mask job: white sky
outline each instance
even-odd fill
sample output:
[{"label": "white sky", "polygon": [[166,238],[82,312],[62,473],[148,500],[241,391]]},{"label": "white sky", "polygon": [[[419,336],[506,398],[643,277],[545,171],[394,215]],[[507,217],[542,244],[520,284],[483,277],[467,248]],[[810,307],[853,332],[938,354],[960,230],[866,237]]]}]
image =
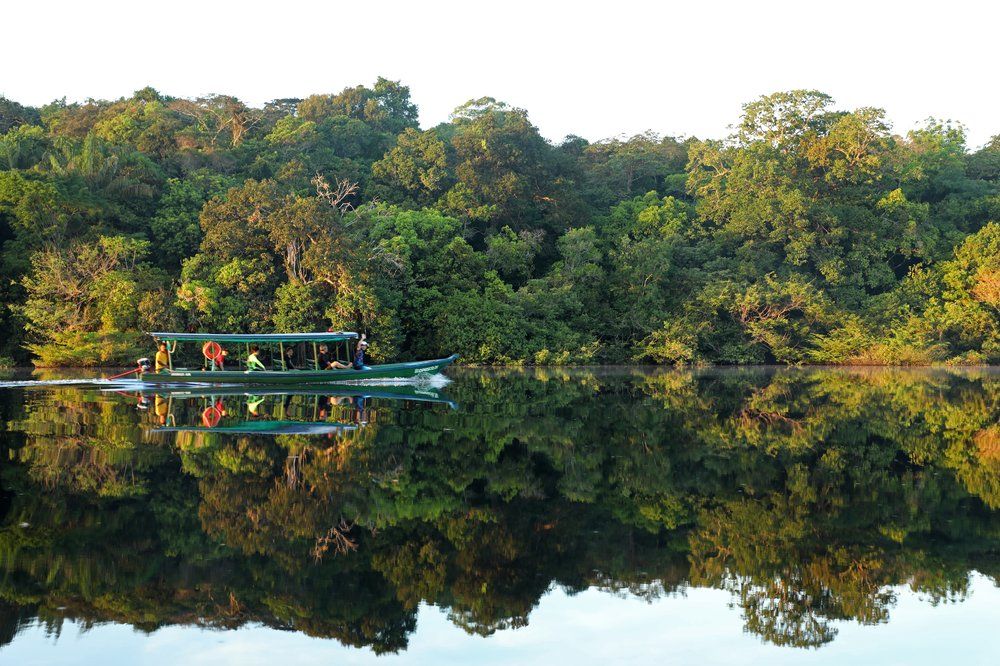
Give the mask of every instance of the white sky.
[{"label": "white sky", "polygon": [[776,646],[744,631],[740,610],[729,606],[734,597],[719,589],[694,588],[649,603],[629,595],[623,598],[592,588],[571,596],[558,588],[543,597],[524,628],[502,630],[487,638],[467,634],[448,620],[444,610],[421,603],[416,632],[410,635],[408,648],[401,653],[375,655],[371,649],[342,646],[336,640],[308,637],[301,633],[250,626],[231,631],[207,630],[189,626],[167,626],[147,635],[126,625],[105,623],[84,631],[78,622],[66,622],[58,639],[37,624],[21,631],[12,643],[0,650],[5,662],[22,666],[76,665],[215,666],[270,666],[277,663],[313,666],[369,664],[375,666],[507,665],[548,666],[555,664],[688,664],[738,666],[841,666],[851,664],[938,666],[942,663],[993,666],[1000,644],[996,628],[1000,618],[1000,592],[990,579],[974,572],[970,577],[972,594],[960,602],[934,605],[904,585],[886,589],[897,597],[889,612],[889,623],[867,626],[845,620],[830,623],[839,631],[834,641],[816,650]]},{"label": "white sky", "polygon": [[348,85],[371,84],[379,74],[409,85],[425,128],[446,120],[452,109],[471,98],[488,95],[526,109],[545,137],[556,140],[571,132],[592,140],[651,129],[662,134],[722,137],[738,119],[742,104],[764,93],[802,87],[819,89],[835,97],[840,108],[883,107],[901,134],[929,116],[965,123],[973,149],[1000,132],[1000,49],[997,44],[1000,4],[988,0],[908,1],[853,0],[817,1],[670,2],[505,0],[501,2],[392,0],[232,2],[228,0],[137,0],[43,1],[5,3],[0,12],[3,60],[0,64],[0,94],[34,106],[65,96],[71,101],[127,96],[147,84],[175,97],[227,92],[255,105],[274,98],[338,91]]}]

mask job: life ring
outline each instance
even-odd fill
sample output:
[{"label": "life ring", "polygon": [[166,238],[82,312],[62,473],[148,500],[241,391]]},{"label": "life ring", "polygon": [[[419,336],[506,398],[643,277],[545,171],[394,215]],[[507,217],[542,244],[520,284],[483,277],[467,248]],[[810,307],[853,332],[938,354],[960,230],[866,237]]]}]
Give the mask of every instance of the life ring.
[{"label": "life ring", "polygon": [[216,363],[221,365],[224,355],[221,347],[216,341],[208,341],[203,346],[203,354],[206,359],[214,361]]},{"label": "life ring", "polygon": [[202,413],[202,422],[205,427],[212,428],[216,427],[220,421],[222,416],[222,410],[213,405],[206,408]]}]

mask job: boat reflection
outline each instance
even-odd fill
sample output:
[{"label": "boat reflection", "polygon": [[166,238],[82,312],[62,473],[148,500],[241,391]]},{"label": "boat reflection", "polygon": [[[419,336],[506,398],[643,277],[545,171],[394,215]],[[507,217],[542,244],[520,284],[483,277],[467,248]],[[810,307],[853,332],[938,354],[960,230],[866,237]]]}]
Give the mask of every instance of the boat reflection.
[{"label": "boat reflection", "polygon": [[458,405],[437,388],[420,385],[359,386],[295,389],[279,388],[248,391],[242,388],[215,387],[198,389],[161,387],[155,390],[140,390],[133,393],[118,390],[114,393],[136,400],[137,409],[152,414],[152,432],[209,432],[238,435],[329,435],[349,432],[368,425],[376,416],[372,409],[373,403],[439,403],[456,410]]}]

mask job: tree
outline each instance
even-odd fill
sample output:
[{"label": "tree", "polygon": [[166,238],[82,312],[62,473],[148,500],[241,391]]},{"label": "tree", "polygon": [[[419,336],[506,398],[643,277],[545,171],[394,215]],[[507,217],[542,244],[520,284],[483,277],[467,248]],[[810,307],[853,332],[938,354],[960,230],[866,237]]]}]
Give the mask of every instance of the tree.
[{"label": "tree", "polygon": [[[914,226],[907,211],[902,230],[897,217],[881,214],[878,204],[897,187],[902,174],[882,110],[861,109],[848,113],[830,112],[831,98],[814,91],[795,91],[765,97],[746,106],[743,122],[731,145],[708,142],[693,147],[689,188],[698,199],[699,216],[723,246],[715,251],[734,258],[733,268],[740,276],[795,271],[823,281],[838,301],[855,306],[869,295],[889,291],[909,264],[935,255],[942,232],[930,225]],[[895,209],[912,211],[898,195],[892,195],[904,205]]]},{"label": "tree", "polygon": [[593,190],[589,196],[595,205],[601,207],[611,205],[644,192],[657,191],[667,194],[684,194],[683,189],[676,191],[676,177],[683,177],[687,156],[687,146],[672,137],[661,137],[651,131],[627,138],[614,138],[588,145],[582,150],[590,182],[588,186]]},{"label": "tree", "polygon": [[995,135],[990,142],[969,157],[967,169],[968,175],[972,178],[995,182],[1000,181],[1000,135]]},{"label": "tree", "polygon": [[573,362],[587,363],[596,354],[602,326],[606,289],[606,274],[600,262],[601,250],[596,232],[591,226],[569,230],[556,241],[559,257],[545,277],[532,280],[517,292],[517,303],[523,310],[528,334],[522,343],[532,359],[542,364],[552,362],[562,363]]},{"label": "tree", "polygon": [[996,363],[1000,356],[1000,224],[993,222],[969,237],[956,249],[954,258],[937,266],[931,273],[915,272],[908,279],[914,281],[926,280],[931,283],[922,288],[930,290],[930,295],[922,304],[925,308],[922,313],[908,320],[907,328],[930,344],[945,344],[947,349],[947,355],[956,361]]},{"label": "tree", "polygon": [[763,144],[783,152],[796,149],[800,141],[813,134],[821,133],[831,117],[829,109],[834,102],[830,96],[818,91],[797,89],[763,96],[743,106],[743,116],[737,130],[736,138],[744,146]]},{"label": "tree", "polygon": [[24,169],[29,169],[41,162],[49,145],[43,129],[34,125],[21,124],[0,136],[0,163],[11,170]]},{"label": "tree", "polygon": [[328,118],[343,116],[363,121],[378,131],[396,135],[408,128],[417,128],[417,108],[410,100],[410,89],[396,81],[390,81],[380,76],[372,88],[361,86],[345,88],[341,93],[334,95],[314,95],[301,101],[297,110],[299,116],[305,120],[318,122]]},{"label": "tree", "polygon": [[[259,107],[225,94],[182,100],[148,87],[116,100],[55,101],[37,110],[0,97],[0,329],[8,355],[26,343],[22,315],[33,255],[95,244],[103,237],[127,237],[152,243],[140,274],[157,279],[148,296],[129,291],[147,277],[107,283],[148,322],[161,315],[183,329],[268,332],[290,327],[355,329],[368,333],[377,359],[445,356],[453,351],[445,324],[469,327],[463,349],[480,363],[658,362],[977,363],[992,358],[992,277],[981,231],[1000,218],[1000,184],[994,167],[998,141],[971,152],[961,123],[931,119],[907,133],[894,132],[881,108],[840,109],[828,95],[814,90],[785,90],[749,101],[728,138],[681,139],[650,132],[591,142],[572,134],[556,145],[542,137],[526,111],[485,96],[458,107],[449,121],[423,131],[407,85],[380,78],[333,93],[273,100]],[[137,327],[117,306],[108,311],[107,326]],[[454,309],[483,309],[481,324]],[[499,330],[517,335],[518,344],[500,343]],[[960,265],[970,246],[983,256]],[[173,294],[161,308],[160,289]]]},{"label": "tree", "polygon": [[516,288],[521,286],[530,278],[534,271],[533,262],[541,247],[542,236],[540,232],[523,231],[517,235],[510,227],[506,226],[498,232],[488,237],[486,243],[486,256],[489,267],[508,283]]},{"label": "tree", "polygon": [[133,205],[141,205],[151,200],[161,181],[162,175],[156,164],[143,154],[129,147],[110,144],[91,132],[82,142],[60,141],[55,146],[56,150],[50,156],[50,168],[57,175],[67,179],[78,178],[90,189],[110,199]]},{"label": "tree", "polygon": [[[132,356],[143,329],[149,330],[169,316],[168,299],[159,274],[144,267],[141,263],[148,253],[149,242],[133,238],[104,236],[94,243],[77,242],[66,248],[48,248],[32,255],[32,270],[22,281],[28,299],[19,310],[31,339],[30,350],[39,356],[42,363],[73,363],[88,365],[121,360],[123,355]],[[142,306],[152,298],[157,300],[161,307],[158,312]],[[154,314],[155,320],[143,320],[143,313]]]},{"label": "tree", "polygon": [[682,305],[684,296],[692,286],[678,266],[678,257],[688,242],[692,212],[689,206],[671,197],[658,198],[654,191],[615,206],[601,229],[612,245],[610,283],[612,312],[608,326],[624,339],[640,337],[655,329]]},{"label": "tree", "polygon": [[550,169],[552,149],[529,121],[525,110],[512,108],[489,97],[469,101],[452,113],[451,144],[455,154],[454,176],[456,182],[438,201],[443,210],[468,222],[474,233],[486,233],[506,225],[517,231],[536,226],[546,227],[544,219],[550,198],[553,175]]},{"label": "tree", "polygon": [[408,127],[397,139],[396,145],[379,161],[372,164],[372,177],[379,187],[374,192],[387,201],[419,207],[432,205],[447,188],[450,179],[445,145],[433,130],[422,132]]},{"label": "tree", "polygon": [[265,118],[262,111],[248,107],[236,97],[225,95],[209,95],[192,101],[179,99],[171,104],[171,108],[178,113],[191,119],[195,122],[199,134],[207,141],[209,146],[215,147],[224,136],[227,142],[223,144],[237,149],[257,125]]},{"label": "tree", "polygon": [[202,238],[202,231],[199,219],[200,212],[207,201],[222,194],[231,183],[229,179],[206,170],[190,174],[185,179],[175,178],[169,179],[157,206],[157,213],[150,221],[150,229],[153,241],[153,256],[158,264],[166,268],[179,268],[182,260],[196,253]]},{"label": "tree", "polygon": [[36,125],[40,123],[41,118],[38,110],[31,107],[26,107],[13,100],[0,95],[0,134],[4,134],[23,125]]}]

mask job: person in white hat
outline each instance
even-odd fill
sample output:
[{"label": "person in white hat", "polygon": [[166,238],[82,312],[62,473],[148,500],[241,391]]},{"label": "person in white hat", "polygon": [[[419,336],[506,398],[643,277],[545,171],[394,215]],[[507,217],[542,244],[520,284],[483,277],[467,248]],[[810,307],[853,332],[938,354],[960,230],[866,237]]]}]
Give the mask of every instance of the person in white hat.
[{"label": "person in white hat", "polygon": [[363,337],[357,344],[353,361],[351,364],[345,364],[338,361],[333,361],[330,366],[337,369],[349,369],[362,370],[368,368],[365,364],[365,353],[369,343]]}]

